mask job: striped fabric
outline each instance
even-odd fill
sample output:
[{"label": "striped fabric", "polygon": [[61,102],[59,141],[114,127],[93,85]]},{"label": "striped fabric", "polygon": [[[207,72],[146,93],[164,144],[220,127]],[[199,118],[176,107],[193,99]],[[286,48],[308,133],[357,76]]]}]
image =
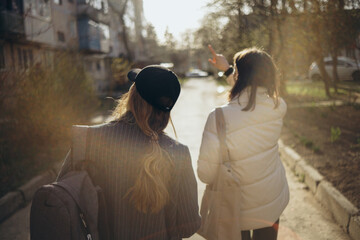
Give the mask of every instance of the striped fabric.
[{"label": "striped fabric", "polygon": [[159,142],[160,146],[168,152],[174,163],[174,166],[171,173],[173,177],[169,185],[169,189],[171,200],[159,213],[153,214],[144,214],[137,211],[125,196],[129,188],[133,186],[139,170],[140,162],[145,152],[149,151],[150,144],[149,143],[150,139],[145,135],[135,123],[126,123],[122,121],[118,121],[89,127],[88,136],[91,140],[88,151],[88,160],[95,163],[95,171],[90,173],[95,183],[102,188],[106,199],[108,219],[111,239],[135,239],[180,239],[185,237],[189,237],[196,232],[200,225],[200,218],[198,214],[198,208],[197,185],[192,166],[189,148],[175,141],[164,134],[160,135]]}]

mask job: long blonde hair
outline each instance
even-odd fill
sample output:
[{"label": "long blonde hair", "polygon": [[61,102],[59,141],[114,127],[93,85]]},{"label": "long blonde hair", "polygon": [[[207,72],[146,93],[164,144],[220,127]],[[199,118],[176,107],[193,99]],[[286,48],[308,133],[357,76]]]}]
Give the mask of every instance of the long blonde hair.
[{"label": "long blonde hair", "polygon": [[158,140],[159,140],[159,134],[161,134],[169,122],[170,117],[170,113],[159,110],[146,102],[139,94],[134,84],[130,88],[129,92],[123,95],[113,113],[114,120],[122,120],[132,122],[135,120],[137,124],[144,134],[150,137],[150,151],[145,154],[141,162],[141,167],[134,185],[130,188],[125,197],[129,197],[130,202],[134,205],[137,210],[143,213],[158,213],[168,202],[170,197],[167,185],[171,177],[172,162],[168,153],[160,147]]}]

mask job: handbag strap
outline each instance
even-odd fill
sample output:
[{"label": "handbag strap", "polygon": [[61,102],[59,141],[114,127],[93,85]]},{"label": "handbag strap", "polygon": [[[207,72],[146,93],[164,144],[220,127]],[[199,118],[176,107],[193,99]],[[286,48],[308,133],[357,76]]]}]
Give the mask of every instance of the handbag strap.
[{"label": "handbag strap", "polygon": [[220,162],[222,164],[228,162],[230,162],[228,148],[226,142],[226,125],[222,108],[217,108],[215,109],[216,121],[216,126],[218,138],[219,138],[220,148],[221,157]]}]

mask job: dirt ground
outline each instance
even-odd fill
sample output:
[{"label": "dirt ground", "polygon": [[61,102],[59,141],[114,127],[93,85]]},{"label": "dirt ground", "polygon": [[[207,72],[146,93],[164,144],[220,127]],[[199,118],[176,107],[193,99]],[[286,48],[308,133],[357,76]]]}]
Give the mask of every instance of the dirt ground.
[{"label": "dirt ground", "polygon": [[284,127],[282,133],[282,139],[285,144],[295,149],[299,154],[305,158],[307,162],[315,168],[356,206],[360,209],[360,106],[355,104],[351,104],[340,106],[335,106],[331,104],[328,106],[318,106],[315,103],[309,104],[305,107],[296,106],[298,102],[294,97],[286,99],[288,106],[288,111],[284,121]]}]

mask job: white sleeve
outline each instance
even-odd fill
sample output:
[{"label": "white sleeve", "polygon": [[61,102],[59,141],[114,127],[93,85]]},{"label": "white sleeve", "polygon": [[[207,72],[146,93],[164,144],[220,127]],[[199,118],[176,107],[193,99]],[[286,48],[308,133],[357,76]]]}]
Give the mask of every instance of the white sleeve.
[{"label": "white sleeve", "polygon": [[209,115],[206,123],[202,138],[198,161],[197,172],[199,179],[203,182],[207,184],[211,184],[214,180],[220,164],[219,148],[219,141],[216,130],[216,126],[215,111],[212,111]]}]

